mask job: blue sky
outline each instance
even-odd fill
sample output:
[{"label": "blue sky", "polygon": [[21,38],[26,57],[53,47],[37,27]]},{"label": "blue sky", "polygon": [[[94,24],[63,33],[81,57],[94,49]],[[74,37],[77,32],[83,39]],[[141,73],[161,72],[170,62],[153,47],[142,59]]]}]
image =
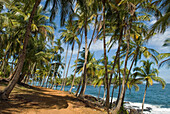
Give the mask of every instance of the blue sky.
[{"label": "blue sky", "polygon": [[[160,53],[170,53],[170,47],[165,47],[161,46],[164,44],[165,39],[170,38],[170,27],[168,27],[164,34],[157,34],[150,39],[147,44],[147,48],[148,47],[152,48],[156,50]],[[100,59],[103,54],[103,42],[101,40],[97,40],[94,44],[94,41],[91,46],[90,51],[94,53],[94,57],[97,59]],[[170,70],[166,67],[161,67],[159,70],[159,76],[165,80],[167,82],[165,83],[170,83]],[[75,69],[70,67],[74,64],[74,62],[77,57],[78,45],[76,44],[75,46],[73,55],[71,63],[69,70],[68,76],[71,76],[69,75],[74,74],[73,69]],[[56,22],[57,28],[55,31],[55,40],[59,38],[60,37],[60,33],[58,32],[61,28],[60,27],[60,19],[59,15],[57,15],[55,21],[54,19],[55,24]],[[114,45],[112,49],[111,49],[109,53],[107,53],[110,61],[111,59],[111,57],[116,54],[117,45]],[[153,16],[150,21],[146,23],[150,28],[156,21],[156,20]],[[93,27],[94,26],[90,26],[90,30],[88,32],[88,43],[89,43],[91,38]],[[70,57],[71,51],[71,45],[70,47],[67,59],[67,64],[68,62]],[[81,47],[81,51],[84,46],[85,46],[85,42],[83,37],[83,43]],[[66,52],[66,47],[67,47],[64,43],[63,45],[64,49]],[[65,52],[61,55],[64,57],[65,56]],[[82,74],[77,74],[77,76],[80,76]],[[110,38],[105,39],[107,40]],[[157,67],[156,64],[155,67]]]},{"label": "blue sky", "polygon": [[[164,47],[162,46],[165,40],[165,39],[170,38],[170,28],[168,28],[164,34],[157,34],[151,38],[147,44],[147,48],[148,47],[152,48],[156,50],[160,53],[165,53],[170,52],[170,47]],[[103,54],[103,42],[100,40],[96,41],[95,43],[93,42],[91,46],[90,51],[94,53],[94,57],[97,59],[100,59]],[[170,83],[170,70],[166,67],[162,67],[159,69],[159,73],[158,77],[159,76],[165,80],[167,82],[165,83]],[[72,59],[71,64],[70,66],[72,66],[73,65],[75,60],[76,60],[78,48],[78,47],[77,43],[76,46],[75,46],[73,55]],[[106,54],[109,56],[109,60],[111,60],[111,58],[114,54],[115,55],[117,49],[117,45],[115,45],[110,51],[110,52]],[[74,74],[73,69],[75,69],[70,67],[69,69],[68,77],[69,76],[72,74]],[[71,45],[69,51],[68,55],[67,62],[68,63],[70,57],[71,51]],[[92,30],[89,31],[88,43],[90,42],[90,41]],[[61,34],[57,32],[57,31],[56,29],[55,37],[56,39],[59,38],[59,34]],[[85,42],[83,38],[83,43],[81,47],[81,49],[85,46]],[[66,46],[67,45],[63,44],[64,49],[66,50]],[[64,52],[62,56],[65,56],[65,52]],[[79,76],[82,74],[77,74],[77,76]],[[151,22],[152,24],[154,20],[152,20]],[[157,67],[156,64],[155,67]]]}]

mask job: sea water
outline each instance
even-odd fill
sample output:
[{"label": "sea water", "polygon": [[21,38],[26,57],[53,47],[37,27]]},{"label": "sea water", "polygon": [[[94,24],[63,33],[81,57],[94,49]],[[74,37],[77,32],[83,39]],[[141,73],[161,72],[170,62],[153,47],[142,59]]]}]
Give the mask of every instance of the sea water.
[{"label": "sea water", "polygon": [[[149,114],[170,114],[170,84],[166,84],[166,85],[165,89],[162,89],[162,86],[159,84],[154,84],[151,86],[148,87],[150,88],[147,88],[145,100],[144,109],[150,109],[150,111],[144,111],[144,113]],[[141,84],[143,85],[139,85],[139,91],[135,91],[134,87],[133,89],[132,87],[131,91],[127,89],[125,97],[125,101],[127,102],[125,105],[125,107],[130,108],[141,109],[142,105],[143,97],[145,88],[145,84]],[[87,85],[86,89],[85,94],[92,95],[96,97],[98,96],[99,88],[97,87]],[[114,98],[113,100],[115,101],[117,97],[118,93],[118,88],[114,90]],[[102,85],[100,93],[100,98],[103,98],[104,91],[104,87]],[[65,91],[68,91],[70,88],[70,86],[66,86],[65,89]],[[71,92],[75,92],[77,88],[76,85]],[[112,90],[113,86],[112,85],[110,89]],[[59,86],[56,88],[58,89],[61,87]]]}]

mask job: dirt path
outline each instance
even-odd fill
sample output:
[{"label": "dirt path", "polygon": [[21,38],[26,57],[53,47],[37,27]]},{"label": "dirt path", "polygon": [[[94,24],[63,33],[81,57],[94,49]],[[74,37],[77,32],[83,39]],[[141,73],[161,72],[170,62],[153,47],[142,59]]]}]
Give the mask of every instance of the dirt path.
[{"label": "dirt path", "polygon": [[[0,101],[0,114],[9,114],[13,113],[30,114],[104,114],[103,109],[98,109],[100,108],[94,107],[92,108],[90,105],[79,100],[73,95],[72,95],[67,92],[60,91],[42,88],[40,87],[25,87],[17,85],[10,96],[10,99],[7,101]],[[0,90],[2,90],[5,86],[5,85],[0,84]]]}]

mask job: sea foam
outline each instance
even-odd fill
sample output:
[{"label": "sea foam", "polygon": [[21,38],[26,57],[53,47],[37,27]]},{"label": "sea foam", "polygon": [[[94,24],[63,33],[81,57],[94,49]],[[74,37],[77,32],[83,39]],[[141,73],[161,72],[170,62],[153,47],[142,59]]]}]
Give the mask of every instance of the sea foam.
[{"label": "sea foam", "polygon": [[[142,111],[146,114],[170,114],[170,108],[161,108],[161,105],[156,105],[148,104],[144,104],[144,111]],[[125,107],[131,109],[129,108],[140,110],[142,109],[142,103],[128,102],[126,104],[125,102]]]}]

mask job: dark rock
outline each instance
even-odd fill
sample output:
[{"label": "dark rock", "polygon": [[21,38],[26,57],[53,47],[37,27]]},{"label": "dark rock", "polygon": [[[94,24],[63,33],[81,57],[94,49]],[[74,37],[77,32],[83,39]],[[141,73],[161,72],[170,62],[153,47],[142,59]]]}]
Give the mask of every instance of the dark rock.
[{"label": "dark rock", "polygon": [[140,108],[137,106],[131,106],[134,108]]},{"label": "dark rock", "polygon": [[[151,112],[152,108],[148,107],[147,106],[145,110],[144,108],[143,111]],[[138,110],[139,113],[140,111],[141,113],[142,109],[136,109]]]},{"label": "dark rock", "polygon": [[85,95],[84,98],[90,100],[94,102],[99,100],[95,97],[90,95]]},{"label": "dark rock", "polygon": [[130,114],[141,114],[135,109],[130,109]]}]

